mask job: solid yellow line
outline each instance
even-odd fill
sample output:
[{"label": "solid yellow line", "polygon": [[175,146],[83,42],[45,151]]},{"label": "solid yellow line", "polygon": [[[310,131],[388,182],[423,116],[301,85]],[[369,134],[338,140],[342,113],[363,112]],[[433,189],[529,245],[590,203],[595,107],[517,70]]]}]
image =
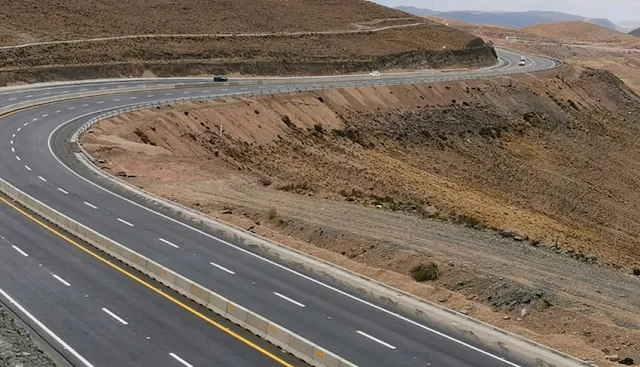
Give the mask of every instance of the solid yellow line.
[{"label": "solid yellow line", "polygon": [[135,275],[113,263],[101,256],[94,253],[65,235],[54,229],[0,196],[0,200],[7,205],[55,235],[59,237],[98,260],[130,278],[146,287],[184,309],[240,341],[274,360],[284,366],[289,367],[293,366],[275,355],[238,334],[230,330],[198,311],[187,305],[175,298],[163,292],[161,289],[157,288]]}]

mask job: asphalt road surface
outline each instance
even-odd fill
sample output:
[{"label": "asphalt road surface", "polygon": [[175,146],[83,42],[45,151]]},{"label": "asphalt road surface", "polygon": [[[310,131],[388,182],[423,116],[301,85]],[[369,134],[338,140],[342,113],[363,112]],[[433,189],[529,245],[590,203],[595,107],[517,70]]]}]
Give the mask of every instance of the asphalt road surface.
[{"label": "asphalt road surface", "polygon": [[[219,240],[202,229],[187,223],[169,213],[160,213],[148,204],[122,189],[112,187],[84,171],[69,151],[68,139],[78,127],[92,117],[124,106],[195,95],[214,96],[236,92],[285,91],[310,85],[319,88],[336,83],[323,77],[293,82],[285,78],[269,85],[215,86],[198,84],[211,80],[186,78],[176,80],[111,81],[0,91],[0,107],[27,100],[72,93],[113,90],[114,94],[83,98],[31,108],[3,117],[0,129],[0,176],[26,193],[101,233],[361,366],[435,366],[462,367],[525,366],[518,361],[510,361],[450,337],[427,325],[357,297],[349,290],[340,288],[265,258],[249,249]],[[113,270],[96,263],[75,248],[19,219],[19,215],[1,205],[0,233],[12,242],[0,242],[0,288],[9,291],[81,355],[96,361],[96,365],[129,365],[170,366],[180,362],[167,353],[188,357],[191,366],[223,366],[278,365],[273,360],[164,300]],[[477,71],[441,72],[435,70],[380,76],[344,76],[344,83],[383,83],[429,82],[454,77],[474,78],[550,69],[556,65],[553,60],[527,55],[527,66],[518,66],[521,55],[499,50],[502,61],[498,66]],[[181,89],[117,93],[123,87],[168,86],[183,82]],[[123,325],[101,308],[107,308],[130,323]],[[59,275],[74,284],[70,287],[65,286],[51,274]],[[14,243],[31,256],[23,256],[9,244]]]}]

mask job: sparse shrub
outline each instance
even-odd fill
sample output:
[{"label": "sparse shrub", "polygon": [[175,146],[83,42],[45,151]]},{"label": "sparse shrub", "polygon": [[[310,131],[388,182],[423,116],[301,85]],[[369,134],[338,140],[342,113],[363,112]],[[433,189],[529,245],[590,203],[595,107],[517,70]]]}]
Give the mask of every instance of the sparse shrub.
[{"label": "sparse shrub", "polygon": [[268,216],[269,220],[272,220],[276,218],[277,216],[277,209],[272,207],[273,208],[270,208],[268,212]]},{"label": "sparse shrub", "polygon": [[292,129],[295,129],[296,127],[296,126],[291,120],[289,117],[289,116],[286,115],[282,117],[282,121],[284,122],[286,126]]},{"label": "sparse shrub", "polygon": [[463,224],[468,227],[473,228],[479,229],[484,228],[484,224],[478,219],[472,216],[468,215],[459,215],[456,220],[459,223]]},{"label": "sparse shrub", "polygon": [[314,127],[315,132],[317,132],[319,134],[323,134],[324,132],[323,126],[320,124],[315,124]]},{"label": "sparse shrub", "polygon": [[640,276],[640,267],[635,267],[632,271],[633,275],[638,276]]},{"label": "sparse shrub", "polygon": [[418,282],[432,281],[437,280],[439,276],[439,272],[437,264],[431,262],[427,264],[420,263],[422,264],[417,265],[410,269],[410,274],[412,278]]},{"label": "sparse shrub", "polygon": [[264,186],[270,186],[272,183],[272,179],[266,176],[263,176],[259,177],[259,182]]}]

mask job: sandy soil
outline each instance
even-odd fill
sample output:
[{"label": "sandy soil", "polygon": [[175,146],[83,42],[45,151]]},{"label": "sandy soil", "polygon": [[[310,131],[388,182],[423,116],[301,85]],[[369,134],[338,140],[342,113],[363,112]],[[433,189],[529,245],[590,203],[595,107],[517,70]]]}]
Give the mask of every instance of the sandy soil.
[{"label": "sandy soil", "polygon": [[[640,98],[609,73],[566,67],[547,74],[445,84],[349,89],[194,104],[134,113],[101,123],[82,137],[83,144],[114,174],[137,176],[128,180],[145,189],[429,299],[605,366],[607,353],[640,359],[640,286],[631,270],[640,263],[638,248],[637,196],[636,141]],[[411,266],[432,261],[440,265],[441,279],[429,284],[416,283],[407,274]]]}]

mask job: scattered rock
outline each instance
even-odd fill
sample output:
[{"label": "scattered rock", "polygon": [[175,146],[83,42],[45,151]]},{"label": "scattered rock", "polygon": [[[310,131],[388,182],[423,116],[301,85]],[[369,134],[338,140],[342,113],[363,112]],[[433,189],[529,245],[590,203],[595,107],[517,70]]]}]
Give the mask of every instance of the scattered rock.
[{"label": "scattered rock", "polygon": [[221,214],[233,214],[232,210],[228,209],[226,211],[225,209],[222,213],[221,211]]},{"label": "scattered rock", "polygon": [[605,358],[606,360],[615,362],[619,361],[619,356],[617,354],[613,354],[611,355],[607,355]]},{"label": "scattered rock", "polygon": [[528,308],[525,308],[521,309],[520,314],[522,318],[526,317],[529,313],[529,312]]},{"label": "scattered rock", "polygon": [[471,310],[465,309],[463,309],[459,311],[461,313],[465,315],[469,315],[470,311]]},{"label": "scattered rock", "polygon": [[623,359],[617,362],[620,364],[623,365],[634,365],[634,359],[628,357]]},{"label": "scattered rock", "polygon": [[521,236],[515,236],[512,238],[516,241],[520,241],[519,242],[524,240],[525,239]]},{"label": "scattered rock", "polygon": [[511,318],[511,317],[507,315],[502,318],[505,320],[510,320]]},{"label": "scattered rock", "polygon": [[438,214],[438,210],[435,206],[431,205],[428,206],[424,208],[424,212],[427,216],[432,217],[436,216]]}]

